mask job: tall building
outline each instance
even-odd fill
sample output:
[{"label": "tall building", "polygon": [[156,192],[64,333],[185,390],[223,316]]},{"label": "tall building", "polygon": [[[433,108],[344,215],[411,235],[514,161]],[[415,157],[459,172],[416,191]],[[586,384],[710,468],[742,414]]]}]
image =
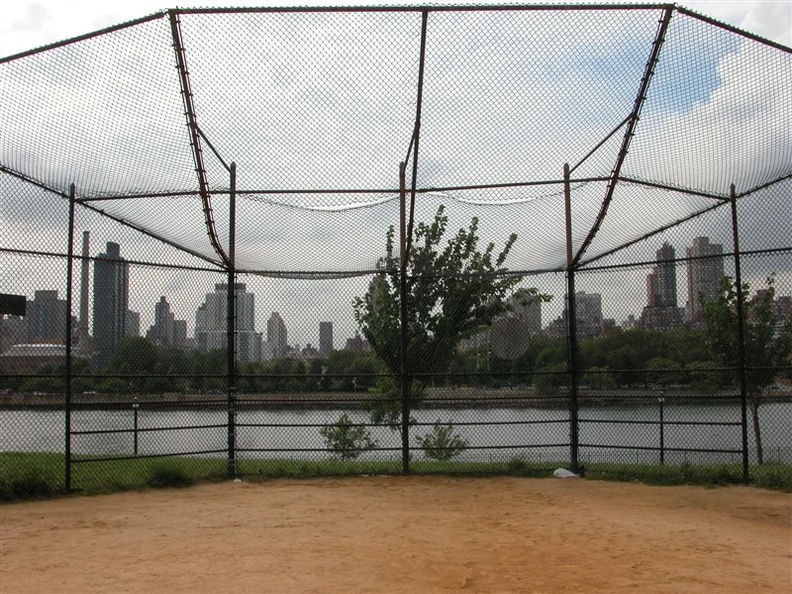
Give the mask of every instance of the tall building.
[{"label": "tall building", "polygon": [[90,231],[83,231],[82,255],[80,285],[79,321],[76,326],[77,338],[77,345],[81,356],[89,358],[91,357],[93,350],[90,334],[89,294],[90,288]]},{"label": "tall building", "polygon": [[187,322],[184,320],[175,319],[173,325],[173,347],[183,349],[188,347],[187,328]]},{"label": "tall building", "polygon": [[656,253],[657,268],[655,268],[657,276],[656,301],[655,306],[662,307],[677,307],[677,293],[676,262],[675,249],[666,241]]},{"label": "tall building", "polygon": [[26,327],[26,342],[34,344],[38,343],[65,344],[67,339],[66,335],[67,307],[66,301],[58,298],[58,290],[37,290],[34,294],[34,300],[27,302],[25,319]]},{"label": "tall building", "polygon": [[151,326],[147,334],[150,341],[159,346],[182,348],[186,345],[186,321],[175,319],[175,314],[171,311],[170,306],[165,296],[161,296],[159,301],[155,305],[154,325]]},{"label": "tall building", "polygon": [[270,346],[273,358],[280,358],[285,356],[288,349],[286,325],[278,312],[273,312],[270,317],[267,323],[267,342]]},{"label": "tall building", "polygon": [[687,306],[688,318],[694,325],[702,322],[702,302],[714,301],[719,295],[722,279],[724,275],[723,248],[721,244],[711,244],[708,237],[697,237],[687,249],[687,255],[689,259],[687,267],[688,285],[688,299]]},{"label": "tall building", "polygon": [[583,337],[594,337],[602,334],[603,328],[602,299],[601,294],[595,293],[587,293],[583,291],[575,292],[575,300],[577,331],[578,336]]},{"label": "tall building", "polygon": [[137,337],[141,335],[140,328],[140,313],[131,310],[127,310],[126,315],[126,329],[125,336],[130,337]]},{"label": "tall building", "polygon": [[320,322],[319,327],[319,353],[324,356],[328,355],[333,349],[333,323],[328,321]]},{"label": "tall building", "polygon": [[132,329],[133,322],[127,328],[129,283],[129,268],[125,260],[121,257],[119,243],[108,242],[104,253],[99,254],[94,261],[94,275],[93,298],[94,361],[98,365],[104,365],[109,361],[117,345]]},{"label": "tall building", "polygon": [[[196,310],[195,347],[199,350],[206,352],[219,349],[225,349],[227,345],[228,303],[228,283],[217,283],[213,293],[206,294],[204,303]],[[235,343],[238,361],[257,361],[261,359],[261,334],[255,331],[255,294],[247,292],[245,283],[234,283],[236,301],[235,305],[236,315]]]},{"label": "tall building", "polygon": [[663,331],[680,326],[682,322],[681,312],[677,306],[677,286],[675,249],[666,241],[656,253],[657,266],[646,276],[646,304],[641,317],[642,327]]}]

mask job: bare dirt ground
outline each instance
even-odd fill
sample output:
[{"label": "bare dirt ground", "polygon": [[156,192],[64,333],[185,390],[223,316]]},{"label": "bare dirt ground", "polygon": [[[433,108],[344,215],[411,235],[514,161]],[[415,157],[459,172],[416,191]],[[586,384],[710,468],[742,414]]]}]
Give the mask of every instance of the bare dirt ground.
[{"label": "bare dirt ground", "polygon": [[525,592],[792,592],[792,495],[749,488],[662,487],[572,479],[405,477],[362,477],[200,485],[189,489],[136,492],[3,505],[0,509],[0,593],[11,593],[302,592],[342,593]]}]

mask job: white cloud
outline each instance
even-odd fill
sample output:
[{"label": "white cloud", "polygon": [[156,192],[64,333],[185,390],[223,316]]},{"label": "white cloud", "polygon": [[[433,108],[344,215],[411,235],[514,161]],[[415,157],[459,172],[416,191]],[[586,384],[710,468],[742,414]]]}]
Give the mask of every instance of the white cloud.
[{"label": "white cloud", "polygon": [[[203,0],[182,0],[176,3],[165,0],[138,0],[126,3],[114,3],[110,9],[104,0],[37,0],[33,2],[10,2],[3,6],[3,19],[0,23],[0,56],[6,56],[90,32],[94,30],[145,16],[177,5],[181,8],[205,7],[208,3]],[[792,4],[786,0],[692,0],[680,4],[696,11],[787,45],[792,45]],[[384,0],[358,1],[336,0],[304,0],[300,3],[289,0],[273,0],[263,3],[259,0],[233,0],[225,3],[230,6],[291,6],[298,4],[303,6],[354,5],[416,5],[413,0]],[[451,4],[481,4],[480,0],[454,0]],[[512,0],[490,0],[487,4],[513,4]],[[633,0],[614,0],[618,3],[631,4]],[[584,3],[597,3],[597,0],[583,0]],[[528,4],[542,4],[534,0],[528,0]]]}]

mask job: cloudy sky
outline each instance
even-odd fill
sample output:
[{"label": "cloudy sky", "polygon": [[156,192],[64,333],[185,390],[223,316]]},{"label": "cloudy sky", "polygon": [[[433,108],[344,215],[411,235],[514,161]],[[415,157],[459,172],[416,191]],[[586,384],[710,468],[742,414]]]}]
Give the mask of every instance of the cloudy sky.
[{"label": "cloudy sky", "polygon": [[[710,144],[717,147],[728,147],[732,145],[726,139],[722,141],[721,137],[730,134],[736,134],[735,130],[741,130],[737,125],[745,126],[749,130],[755,131],[760,126],[770,126],[770,129],[764,130],[764,134],[742,134],[742,138],[762,139],[769,136],[773,129],[782,134],[784,138],[788,138],[782,131],[786,129],[783,124],[792,112],[788,108],[788,99],[764,91],[768,88],[775,88],[771,83],[771,78],[765,81],[763,77],[772,77],[773,69],[767,66],[767,57],[763,54],[757,54],[749,47],[756,44],[746,44],[742,51],[734,52],[732,45],[723,45],[722,43],[718,46],[719,52],[713,54],[709,70],[714,73],[718,72],[722,75],[720,80],[712,79],[713,84],[709,86],[705,84],[693,87],[702,93],[674,94],[665,97],[661,92],[656,98],[656,108],[652,109],[646,108],[643,119],[643,125],[646,130],[647,146],[640,146],[643,137],[639,136],[634,145],[637,154],[642,152],[636,149],[643,149],[647,156],[641,161],[636,161],[634,167],[639,171],[645,162],[651,163],[657,171],[667,170],[676,172],[686,180],[695,180],[702,177],[702,171],[713,171],[712,176],[727,182],[733,178],[722,175],[722,170],[736,170],[734,164],[730,162],[730,158],[742,158],[742,153],[733,155],[729,153],[722,155],[718,152],[711,160],[711,167],[707,168],[702,167],[699,157],[699,145],[692,141],[696,139],[705,138],[713,140]],[[145,16],[164,9],[173,5],[157,0],[139,0],[133,3],[119,3],[113,4],[91,0],[42,0],[37,2],[17,2],[9,7],[5,7],[3,13],[0,17],[0,56],[7,56],[97,30],[109,26]],[[290,342],[297,342],[303,344],[310,341],[316,344],[319,320],[332,320],[337,323],[340,331],[337,341],[354,332],[349,305],[351,299],[350,295],[356,295],[365,290],[366,279],[354,279],[349,281],[349,285],[343,287],[349,294],[339,301],[333,302],[326,298],[327,294],[337,289],[337,285],[321,283],[311,283],[308,290],[305,283],[290,283],[286,281],[277,281],[269,279],[248,279],[250,289],[254,290],[258,296],[257,307],[260,303],[261,311],[258,315],[257,329],[261,330],[265,323],[270,311],[280,311],[287,317],[287,321],[294,332],[290,331]],[[772,0],[763,0],[749,1],[692,1],[679,3],[700,13],[786,45],[792,45],[792,3],[787,0],[776,1]],[[145,284],[151,288],[147,293],[136,294],[133,298],[132,308],[143,313],[144,330],[149,321],[153,308],[153,304],[159,295],[167,295],[175,306],[178,317],[190,320],[194,318],[194,311],[202,298],[207,286],[211,286],[211,282],[202,282],[198,287],[192,279],[178,277],[174,274],[167,275],[163,274],[163,278],[154,280],[148,277],[146,284],[138,277],[138,286]],[[40,128],[45,131],[58,130],[61,123],[59,113],[63,102],[70,98],[84,107],[92,105],[92,100],[102,104],[102,93],[82,94],[70,94],[65,92],[51,94],[52,108],[48,117],[41,116],[35,121],[27,119],[21,121],[24,126],[24,135],[35,139],[40,138],[31,132],[31,127]],[[268,237],[269,244],[263,245],[252,244],[249,240],[259,237],[254,230],[249,232],[244,228],[240,228],[240,234],[237,239],[240,248],[237,254],[238,258],[247,254],[255,255],[265,253],[275,259],[295,265],[301,264],[290,260],[294,258],[294,250],[290,249],[290,245],[277,235],[271,233]],[[629,279],[619,283],[619,287],[628,287],[632,290],[629,297],[624,294],[628,290],[623,288],[620,297],[620,302],[625,306],[619,309],[614,309],[614,302],[606,297],[607,305],[605,314],[610,317],[616,317],[620,322],[627,313],[639,313],[644,300],[643,279],[646,271],[638,271]],[[344,219],[341,228],[372,229],[371,234],[376,238],[365,244],[375,247],[378,254],[382,246],[381,238],[384,233],[383,228],[373,227],[367,217],[371,218],[375,215],[381,215],[378,219],[392,221],[395,217],[395,203],[383,205],[377,209],[355,211],[347,215],[336,214],[327,216],[334,216],[338,218],[344,216],[360,218],[357,225],[351,225],[350,219]],[[244,204],[239,208],[256,208],[263,212],[266,207],[272,216],[281,219],[288,216],[292,224],[285,226],[290,229],[305,228],[313,233],[312,238],[325,239],[328,232],[323,234],[324,227],[318,223],[316,225],[306,224],[307,213],[300,211],[290,210],[282,205],[255,205],[252,201]],[[563,245],[552,245],[546,241],[546,235],[537,235],[535,239],[536,247],[531,244],[530,239],[526,234],[521,243],[521,249],[530,254],[533,260],[549,251],[561,258],[564,252]],[[11,287],[17,292],[30,294],[33,287],[29,285],[29,270],[21,268],[17,271],[19,286],[17,289],[13,276],[13,266],[0,266],[0,285]],[[443,179],[436,179],[441,173],[451,171],[454,164],[453,155],[445,155],[447,160],[435,162],[428,159],[422,162],[423,172],[429,176],[427,185],[443,185]],[[492,219],[495,226],[500,225],[499,221],[512,220],[521,220],[525,218],[522,210],[532,208],[533,215],[548,221],[551,217],[542,213],[536,214],[536,204],[527,205],[522,204],[507,204],[500,207],[500,216],[498,220]],[[633,235],[640,236],[648,230],[643,227],[636,229],[636,225],[653,223],[655,216],[669,217],[667,202],[657,200],[653,202],[649,199],[653,197],[645,191],[640,195],[646,204],[656,204],[663,208],[663,213],[655,213],[652,217],[647,210],[640,221],[631,221],[632,227],[625,229]],[[95,230],[93,237],[94,245],[99,246],[103,245],[103,239],[112,239],[121,243],[124,247],[124,254],[127,258],[145,260],[146,256],[143,250],[145,246],[140,246],[136,254],[132,239],[121,238],[115,230],[109,238],[103,238],[100,230]],[[671,52],[664,63],[668,67],[665,75],[667,79],[682,80],[680,88],[687,89],[690,85],[686,84],[685,74],[686,68],[680,58]],[[229,0],[228,5],[238,6],[275,5],[289,6],[296,5],[328,5],[333,3],[327,1],[321,2],[306,0],[295,1],[263,0],[246,1],[242,0]],[[740,98],[746,97],[746,91],[744,83],[747,79],[752,81],[750,98],[755,99],[754,104],[763,107],[748,117],[742,112],[734,112],[733,106],[735,97]],[[302,328],[296,327],[299,317],[296,312],[289,316],[290,308],[295,301],[306,298],[316,310],[319,304],[323,304],[327,311],[315,311],[313,315],[303,317]],[[146,221],[157,231],[159,225],[169,221],[172,217],[173,203],[167,203],[163,212],[156,211],[157,216],[149,216]],[[596,193],[597,188],[590,186],[579,190],[577,195],[581,204],[587,201],[586,192],[591,192],[591,212],[596,212],[601,193]],[[699,232],[693,229],[680,231],[680,236],[672,241],[677,249],[678,256],[683,256],[684,246],[688,244],[691,236]],[[439,85],[438,90],[433,97],[439,101],[433,104],[429,102],[425,107],[430,114],[432,109],[441,111],[447,107],[449,113],[454,106],[445,106],[441,100],[448,96]],[[422,155],[441,154],[443,146],[433,147],[430,142],[431,134],[426,134],[422,144]],[[333,167],[323,167],[319,161],[306,169],[325,176],[328,171],[344,171],[334,162]],[[211,128],[210,134],[218,146],[223,146],[223,139],[230,143],[231,139],[222,137],[222,128]],[[312,261],[323,261],[322,255],[320,251],[321,245],[316,245],[311,249],[302,251],[310,255]],[[177,3],[180,7],[188,7],[205,6],[212,3],[212,0],[202,0],[198,2],[191,2],[182,0]],[[4,223],[10,224],[14,222],[14,216],[0,209],[0,230]],[[542,290],[559,295],[563,293],[563,285],[558,284],[551,286],[541,286]],[[410,131],[411,118],[408,122],[396,121],[393,125],[394,129],[404,131]],[[614,209],[610,220],[615,225],[620,225],[624,227],[625,217],[621,217]],[[634,74],[640,75],[644,65],[643,54],[639,54],[639,61],[634,64]],[[606,98],[601,98],[597,101],[588,101],[594,110],[599,105],[609,105],[613,102]],[[194,213],[197,218],[193,222],[192,228],[201,228],[202,224],[201,211],[196,209]],[[739,187],[753,187],[763,180],[750,178],[744,181]],[[466,84],[463,88],[471,92],[470,96],[465,95],[466,99],[476,98],[476,85]],[[788,294],[792,282],[792,276],[784,278],[782,292]],[[763,158],[762,152],[754,151],[750,153],[763,163],[772,165],[772,161]],[[602,135],[595,135],[585,143],[586,150],[595,144]],[[475,72],[477,63],[475,54],[469,58],[468,68]],[[431,216],[436,201],[427,199],[427,216]],[[219,220],[224,220],[221,203],[215,204],[216,214]],[[180,227],[187,226],[184,212],[180,210],[178,215]],[[667,131],[660,142],[654,132],[653,127]],[[548,309],[554,309],[551,315],[557,315],[561,306],[560,299]],[[628,84],[629,95],[627,99],[628,105],[632,105],[632,94],[634,90],[634,84]],[[769,233],[766,222],[772,220],[769,216],[761,220],[766,224],[762,230],[762,234],[765,238]],[[114,111],[108,116],[113,122],[120,121],[118,115],[124,115],[120,112]],[[465,218],[475,213],[472,205],[469,210],[458,209]],[[554,155],[558,152],[549,147],[544,147],[540,154]],[[371,0],[367,5],[388,3],[389,5],[400,4],[396,1],[381,2],[383,1]],[[674,142],[674,151],[667,151],[663,139]],[[684,204],[684,211],[678,217],[684,217],[690,208],[698,207],[698,205]],[[707,65],[706,60],[707,56],[706,47],[696,51],[698,56],[704,55],[703,62]],[[603,290],[598,286],[593,285],[580,287],[588,291],[598,291]],[[332,250],[338,250],[338,242],[325,241],[323,245],[331,246]],[[266,160],[269,166],[268,171],[275,168],[275,157]],[[390,122],[390,118],[371,118],[366,121]],[[357,3],[353,1],[341,0],[335,3],[348,6]],[[568,132],[573,133],[576,137],[581,135],[580,128],[570,128]],[[779,220],[779,228],[788,228],[789,220]],[[743,165],[742,169],[747,169],[754,176],[761,168],[747,168]],[[459,138],[457,142],[449,143],[455,146],[463,146],[465,138]],[[20,228],[29,232],[29,225],[24,221],[20,221]],[[725,118],[723,114],[740,115],[736,123],[734,119]],[[458,176],[470,170],[465,167],[457,167]],[[170,80],[171,87],[163,84],[162,89],[173,91],[174,80]],[[355,251],[354,247],[344,241],[343,245],[347,251]],[[492,170],[499,162],[495,160],[490,160],[488,169]],[[436,77],[432,79],[442,83],[442,71],[438,71]],[[133,138],[125,137],[122,146],[129,146]],[[213,105],[203,104],[203,113],[208,113]],[[656,247],[653,242],[647,249],[650,257]],[[43,242],[42,238],[37,238],[36,243],[38,249],[42,249]],[[515,129],[531,128],[531,122],[524,122],[525,126],[521,127],[514,126]],[[179,119],[174,129],[182,130],[183,121]],[[627,61],[634,52],[625,52],[622,58]],[[51,277],[53,281],[57,279],[61,282],[58,272],[53,272]],[[358,254],[351,254],[343,253],[343,257],[363,257]],[[579,115],[577,119],[582,121],[586,120],[587,112]],[[303,238],[300,244],[308,246],[310,238]],[[465,0],[447,3],[460,4],[473,3]],[[720,125],[711,128],[713,122],[724,122],[728,124]],[[714,241],[725,242],[727,238],[713,237]],[[227,150],[228,154],[237,155],[242,151]],[[603,235],[607,237],[609,231],[613,236],[613,229],[605,229]],[[680,299],[684,302],[684,290],[680,286]],[[381,68],[382,72],[387,73],[393,72],[392,68]],[[430,127],[431,117],[426,117],[426,127]],[[598,44],[604,47],[603,52],[607,49],[608,43],[603,42]],[[278,100],[283,98],[283,94],[272,94]],[[92,125],[96,124],[97,120],[93,118],[87,121]],[[613,123],[602,124],[609,131]],[[548,179],[548,175],[539,175],[536,179]],[[402,156],[403,148],[399,145],[398,157]],[[199,76],[197,71],[193,73],[196,84]],[[217,112],[218,121],[222,121],[222,112]],[[494,131],[500,134],[505,131],[495,127]],[[551,235],[563,238],[563,234],[559,232]],[[376,97],[371,100],[374,105],[379,105]],[[411,117],[413,112],[409,108],[405,113]],[[151,215],[153,207],[149,206],[146,212]],[[663,158],[667,156],[675,160],[667,162]],[[654,33],[654,25],[651,21],[650,32]],[[305,117],[309,121],[320,121],[315,118]],[[152,153],[151,158],[157,159],[159,154]],[[603,74],[594,69],[592,75]],[[475,129],[477,133],[476,139],[481,131],[480,127]],[[380,187],[375,184],[362,186],[365,187]],[[136,108],[142,109],[146,106],[138,106],[134,98]],[[713,225],[714,227],[728,229],[722,225]],[[750,77],[743,76],[746,71],[751,73]],[[117,154],[108,152],[114,160]],[[596,130],[598,134],[603,132],[598,128],[591,128]],[[243,171],[250,174],[250,170],[243,167]],[[35,214],[38,218],[42,211],[36,211]],[[525,78],[526,84],[534,79]],[[497,0],[491,0],[491,4],[498,4]],[[466,126],[460,126],[459,130],[466,130]],[[413,99],[411,91],[407,100]],[[205,239],[204,234],[199,234],[200,239]],[[613,50],[620,50],[617,43]],[[582,84],[580,80],[576,78],[576,84]],[[97,155],[96,159],[101,159],[104,155]],[[218,55],[213,53],[212,57],[218,59]],[[541,43],[541,41],[529,40],[530,42]],[[760,63],[764,68],[755,68]],[[288,166],[284,165],[283,171],[288,170]],[[106,203],[105,208],[111,208],[110,204]],[[662,79],[663,71],[657,75]],[[175,110],[176,117],[182,115]],[[746,239],[750,239],[750,235],[746,232]],[[37,284],[34,288],[45,288]],[[316,65],[323,65],[320,59]],[[168,225],[168,229],[172,230],[173,225]],[[476,0],[476,4],[481,4],[481,0]],[[410,6],[419,2],[409,2]],[[177,97],[176,90],[171,95]],[[552,122],[547,117],[543,121]],[[143,167],[148,171],[153,167]],[[106,113],[99,110],[93,113]],[[482,123],[487,124],[488,120],[482,120]],[[554,138],[554,135],[548,135],[547,138]],[[537,201],[540,206],[546,203]],[[558,166],[562,161],[556,159]],[[723,70],[718,70],[719,66],[723,66]],[[692,139],[691,142],[685,142],[686,139]],[[688,171],[691,167],[695,167],[693,171]],[[315,216],[324,216],[323,212]],[[62,245],[62,237],[60,240],[58,245]],[[335,258],[339,256],[338,252],[334,254]],[[310,291],[310,295],[306,295],[306,290]],[[620,141],[620,134],[615,139]],[[680,271],[680,282],[683,275]],[[679,98],[687,98],[684,102]],[[581,226],[581,230],[589,228]],[[620,115],[615,121],[621,120]],[[233,51],[227,53],[233,56]],[[184,153],[188,158],[190,153]],[[787,261],[783,266],[789,266]],[[190,172],[189,166],[185,171]],[[674,177],[673,182],[679,181]],[[785,147],[788,140],[784,140]],[[450,79],[449,84],[455,81]],[[381,133],[379,136],[388,136]],[[78,143],[82,141],[77,137]],[[763,146],[769,144],[765,141]],[[397,109],[393,113],[399,113]],[[210,118],[206,118],[207,124]],[[604,247],[598,246],[604,251]],[[767,247],[766,243],[761,246]],[[57,251],[56,246],[52,249]],[[317,137],[322,135],[311,135]],[[7,120],[5,125],[9,125]],[[396,162],[395,157],[392,162]],[[520,196],[521,200],[525,197]],[[254,185],[250,187],[259,187]],[[191,57],[195,56],[194,52]]]},{"label": "cloudy sky", "polygon": [[[0,16],[0,56],[6,56],[137,18],[177,5],[182,8],[212,6],[303,6],[332,5],[421,4],[417,1],[404,2],[397,0],[373,0],[366,2],[342,0],[239,0],[224,2],[182,0],[171,4],[164,0],[137,0],[133,2],[108,2],[101,0],[36,0],[6,3]],[[786,45],[792,45],[792,3],[787,0],[690,0],[679,4],[698,12]],[[496,4],[505,2],[494,0],[483,2],[479,0],[456,0],[447,4]],[[527,4],[536,3],[532,0],[527,0]],[[577,3],[591,3],[582,0]]]}]

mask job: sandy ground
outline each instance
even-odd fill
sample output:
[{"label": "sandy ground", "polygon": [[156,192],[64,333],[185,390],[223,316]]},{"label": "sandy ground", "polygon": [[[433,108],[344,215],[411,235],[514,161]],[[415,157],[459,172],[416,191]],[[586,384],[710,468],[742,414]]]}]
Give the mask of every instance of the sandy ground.
[{"label": "sandy ground", "polygon": [[792,495],[749,488],[662,487],[572,479],[405,477],[359,477],[203,485],[183,490],[156,490],[3,505],[1,509],[0,593],[236,592],[265,593],[318,592],[326,593],[541,592],[792,592]]}]

